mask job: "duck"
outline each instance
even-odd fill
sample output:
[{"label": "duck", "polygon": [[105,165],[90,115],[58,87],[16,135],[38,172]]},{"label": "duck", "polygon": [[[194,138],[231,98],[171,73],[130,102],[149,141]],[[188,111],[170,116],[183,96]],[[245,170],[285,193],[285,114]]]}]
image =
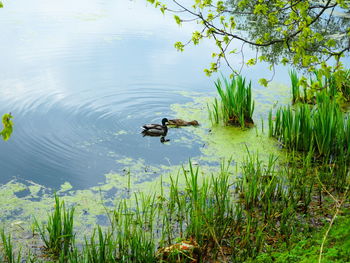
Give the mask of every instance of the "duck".
[{"label": "duck", "polygon": [[169,125],[175,125],[176,127],[183,126],[197,126],[199,125],[198,121],[194,120],[190,121],[186,121],[181,119],[171,119],[169,120],[168,121]]},{"label": "duck", "polygon": [[146,124],[142,126],[143,129],[142,134],[145,136],[163,136],[163,137],[167,135],[168,129],[166,124],[169,122],[167,118],[163,118],[162,120],[162,124]]}]

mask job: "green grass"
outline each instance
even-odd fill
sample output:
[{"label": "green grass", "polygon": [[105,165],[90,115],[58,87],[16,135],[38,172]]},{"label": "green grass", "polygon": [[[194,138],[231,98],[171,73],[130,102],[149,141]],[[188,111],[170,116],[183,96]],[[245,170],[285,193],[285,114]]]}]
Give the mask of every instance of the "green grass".
[{"label": "green grass", "polygon": [[328,97],[324,92],[317,96],[317,106],[312,106],[305,104],[299,104],[294,107],[287,106],[279,108],[276,112],[276,116],[274,122],[272,119],[272,111],[269,115],[269,135],[276,138],[281,142],[283,146],[291,150],[295,150],[307,152],[311,150],[319,157],[322,157],[326,160],[334,159],[341,156],[348,158],[350,151],[350,140],[349,142],[350,131],[349,127],[350,123],[349,117],[341,111],[339,105]]},{"label": "green grass", "polygon": [[238,75],[229,80],[223,77],[223,80],[218,79],[215,83],[216,88],[219,95],[220,101],[215,98],[215,100],[212,106],[208,106],[210,118],[213,123],[217,124],[221,121],[226,125],[228,124],[242,126],[240,127],[245,127],[253,124],[253,120],[252,118],[254,110],[254,102],[252,98],[251,82],[247,83],[245,79],[242,76]]},{"label": "green grass", "polygon": [[[300,83],[300,79],[298,76],[296,71],[295,70],[291,70],[289,73],[290,79],[291,79],[292,95],[292,102],[293,104],[299,102],[305,102],[307,99],[306,89],[302,91],[301,88]],[[303,92],[304,91],[304,94]]]},{"label": "green grass", "polygon": [[[326,225],[325,227],[312,237],[305,239],[301,236],[299,241],[297,242],[289,249],[282,248],[279,250],[260,254],[256,259],[246,262],[265,263],[270,263],[274,262],[281,263],[287,262],[296,263],[314,263],[319,262],[319,253],[322,240],[328,226]],[[350,262],[350,227],[349,229],[350,221],[350,217],[348,215],[339,217],[330,232],[326,243],[326,247],[322,255],[322,263],[341,263]]]},{"label": "green grass", "polygon": [[345,98],[346,101],[350,101],[350,69],[346,70],[345,70],[343,74],[343,80],[340,85],[340,87],[342,94]]},{"label": "green grass", "polygon": [[310,76],[308,80],[305,78],[300,78],[295,70],[291,70],[289,73],[291,82],[292,94],[292,104],[299,102],[312,104],[316,104],[316,98],[318,94],[324,92],[329,97],[336,100],[341,103],[350,101],[350,70],[339,69],[334,72],[329,72],[323,69],[315,69]]},{"label": "green grass", "polygon": [[4,230],[2,229],[0,232],[1,239],[2,245],[2,252],[4,253],[0,253],[0,262],[13,263],[18,263],[22,262],[20,250],[17,254],[17,257],[15,254],[13,246],[13,242],[10,234],[6,235]]},{"label": "green grass", "polygon": [[54,211],[49,215],[47,224],[40,225],[36,219],[34,223],[37,230],[38,230],[47,250],[51,253],[56,256],[61,255],[67,255],[74,241],[75,236],[73,227],[74,217],[74,208],[66,209],[64,202],[60,202],[59,197],[55,194],[55,204]]},{"label": "green grass", "polygon": [[[214,261],[235,262],[262,260],[264,256],[269,257],[274,253],[284,253],[293,249],[300,240],[301,236],[307,238],[324,224],[323,213],[329,213],[332,204],[327,198],[329,190],[336,198],[339,194],[330,188],[326,192],[315,177],[320,169],[313,164],[313,151],[303,156],[297,154],[291,155],[289,164],[281,164],[273,154],[266,163],[261,161],[257,154],[248,153],[238,173],[233,173],[230,167],[231,160],[223,161],[217,173],[204,176],[199,167],[194,168],[190,163],[188,167],[184,167],[177,176],[171,178],[170,188],[166,190],[161,186],[160,193],[146,195],[142,193],[134,194],[131,199],[117,200],[114,209],[106,209],[110,224],[103,228],[98,225],[90,235],[86,236],[83,244],[76,244],[73,223],[74,208],[66,210],[64,204],[55,196],[55,210],[49,215],[48,223],[41,227],[36,224],[44,244],[51,254],[50,260],[57,262],[83,263],[122,262],[202,262]],[[0,252],[0,257],[5,258],[12,254],[10,248]],[[38,257],[29,262],[40,262],[40,255]],[[320,175],[324,180],[328,178],[326,174]],[[331,245],[327,245],[325,250],[327,254]],[[9,247],[10,240],[2,247]],[[3,233],[2,239],[9,240]],[[328,176],[335,176],[330,170]],[[345,181],[349,183],[349,173]],[[340,258],[347,258],[340,253]]]}]

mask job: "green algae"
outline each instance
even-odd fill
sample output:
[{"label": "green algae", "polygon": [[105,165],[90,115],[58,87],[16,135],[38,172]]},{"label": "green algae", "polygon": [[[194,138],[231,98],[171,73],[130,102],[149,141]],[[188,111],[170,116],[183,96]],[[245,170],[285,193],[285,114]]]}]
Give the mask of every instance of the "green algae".
[{"label": "green algae", "polygon": [[40,191],[43,189],[43,186],[42,186],[38,184],[36,184],[32,182],[32,184],[28,186],[27,186],[29,191],[30,191],[32,197],[34,198],[38,198],[39,196]]},{"label": "green algae", "polygon": [[[49,208],[53,207],[52,190],[36,184],[31,184],[31,182],[27,182],[29,185],[12,180],[8,183],[1,186],[0,191],[0,211],[2,211],[2,215],[1,220],[4,222],[6,218],[11,219],[16,216],[16,220],[24,220],[29,221],[35,218],[44,218],[46,215]],[[102,204],[101,198],[100,194],[89,189],[85,190],[71,191],[68,189],[69,183],[64,183],[63,188],[58,191],[58,193],[66,192],[66,194],[63,198],[68,204],[78,206],[78,213],[83,210],[90,211],[92,215],[99,215],[103,210],[103,206],[96,206],[96,204]],[[15,194],[23,190],[28,190],[26,196],[19,197]],[[38,193],[43,190],[45,191],[39,197]],[[21,208],[20,212],[17,211]]]},{"label": "green algae", "polygon": [[72,189],[74,187],[68,182],[66,182],[60,186],[60,190],[57,192],[60,193],[65,192]]},{"label": "green algae", "polygon": [[123,130],[120,130],[114,133],[115,136],[123,135],[127,134],[127,131]]},{"label": "green algae", "polygon": [[125,165],[131,165],[134,161],[134,159],[129,157],[127,157],[120,159],[116,160],[117,163]]}]

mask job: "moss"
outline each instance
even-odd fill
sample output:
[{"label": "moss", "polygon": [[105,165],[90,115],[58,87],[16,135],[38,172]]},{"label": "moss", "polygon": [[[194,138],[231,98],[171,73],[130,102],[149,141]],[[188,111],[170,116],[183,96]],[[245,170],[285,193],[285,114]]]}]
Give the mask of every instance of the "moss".
[{"label": "moss", "polygon": [[[246,262],[268,263],[273,262],[292,262],[307,263],[318,262],[320,249],[324,235],[329,225],[326,225],[322,230],[314,234],[312,237],[305,239],[304,235],[299,236],[301,240],[295,242],[295,245],[289,250],[273,251],[269,253],[264,253],[260,255],[255,259]],[[350,262],[350,218],[348,214],[347,216],[338,217],[329,234],[325,244],[322,256],[322,262],[325,263],[337,262],[341,263]]]}]

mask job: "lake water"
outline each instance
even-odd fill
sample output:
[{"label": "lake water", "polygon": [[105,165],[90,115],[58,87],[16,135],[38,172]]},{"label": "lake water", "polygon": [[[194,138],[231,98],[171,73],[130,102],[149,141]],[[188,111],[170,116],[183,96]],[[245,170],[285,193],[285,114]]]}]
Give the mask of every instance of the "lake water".
[{"label": "lake water", "polygon": [[[206,77],[202,71],[211,61],[212,43],[204,43],[198,47],[190,47],[183,53],[177,52],[172,45],[176,41],[189,39],[193,26],[178,27],[171,17],[163,16],[159,10],[147,5],[145,0],[132,1],[124,0],[83,0],[69,1],[32,0],[4,1],[4,8],[0,10],[0,57],[0,114],[11,112],[14,117],[14,133],[8,142],[0,141],[0,183],[4,184],[13,179],[31,181],[55,189],[65,182],[70,182],[76,190],[93,186],[105,180],[104,174],[123,169],[123,165],[115,161],[124,158],[141,159],[149,165],[179,164],[201,154],[202,143],[186,129],[178,129],[169,133],[170,143],[161,144],[158,138],[141,137],[139,128],[145,123],[160,123],[162,118],[174,116],[170,105],[190,102],[190,98],[183,96],[181,92],[214,92],[213,79]],[[271,73],[261,65],[253,70],[247,69],[244,74],[254,81]],[[276,81],[288,83],[287,71],[283,70],[275,76]],[[184,136],[191,141],[191,147],[180,141]],[[231,62],[238,65],[240,60]]]}]

